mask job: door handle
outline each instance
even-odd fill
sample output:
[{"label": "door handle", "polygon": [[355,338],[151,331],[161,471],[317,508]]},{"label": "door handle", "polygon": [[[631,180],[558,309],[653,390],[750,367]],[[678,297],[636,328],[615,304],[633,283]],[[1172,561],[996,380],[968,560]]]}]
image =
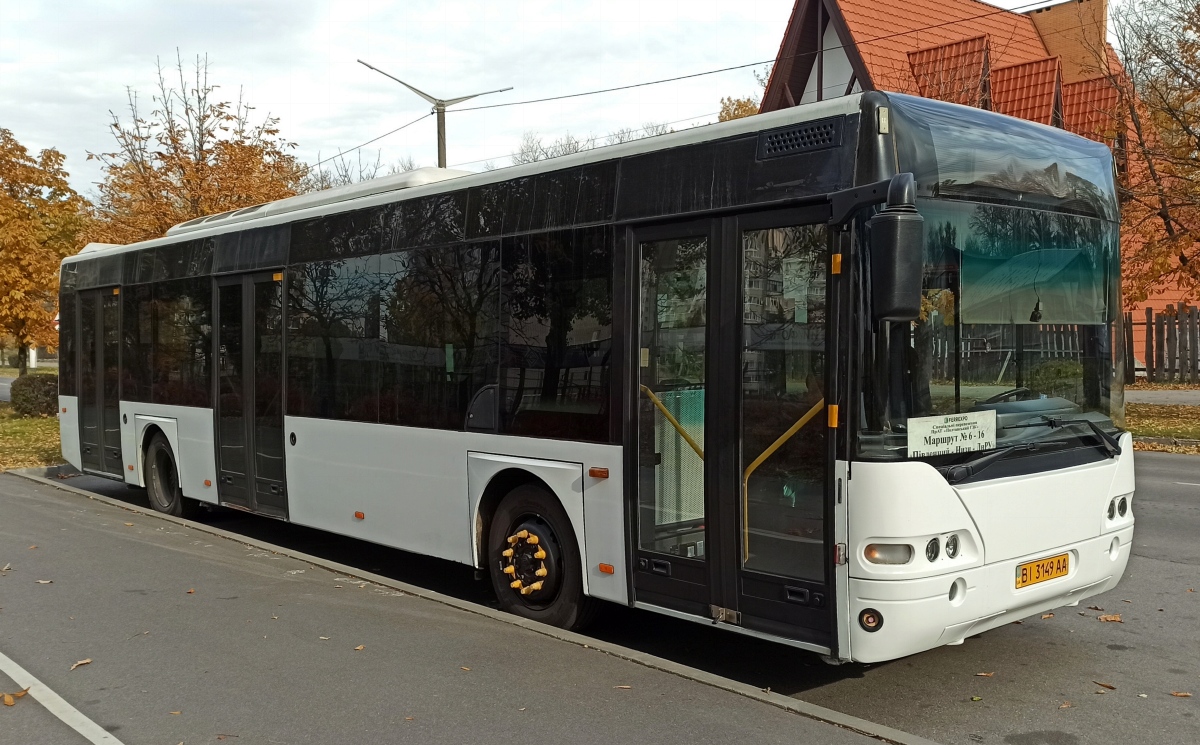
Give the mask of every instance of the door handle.
[{"label": "door handle", "polygon": [[784,587],[785,601],[805,605],[810,604],[810,591],[804,588]]},{"label": "door handle", "polygon": [[650,566],[651,572],[660,575],[670,577],[671,575],[671,565],[669,561],[665,560],[652,560]]}]

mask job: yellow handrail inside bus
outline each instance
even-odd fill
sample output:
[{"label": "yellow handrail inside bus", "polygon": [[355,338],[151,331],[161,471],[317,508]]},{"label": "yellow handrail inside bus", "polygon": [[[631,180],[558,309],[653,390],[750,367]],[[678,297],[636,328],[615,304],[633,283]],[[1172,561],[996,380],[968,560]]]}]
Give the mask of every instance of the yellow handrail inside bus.
[{"label": "yellow handrail inside bus", "polygon": [[640,388],[650,399],[671,425],[683,439],[687,442],[700,458],[703,462],[704,456],[704,452],[700,447],[676,419],[667,409],[660,399],[645,385],[641,385]]},{"label": "yellow handrail inside bus", "polygon": [[744,471],[743,482],[742,516],[743,524],[743,562],[749,561],[749,514],[748,481],[753,472],[791,438],[818,413],[825,407],[825,400],[821,399],[794,424],[756,458]]}]

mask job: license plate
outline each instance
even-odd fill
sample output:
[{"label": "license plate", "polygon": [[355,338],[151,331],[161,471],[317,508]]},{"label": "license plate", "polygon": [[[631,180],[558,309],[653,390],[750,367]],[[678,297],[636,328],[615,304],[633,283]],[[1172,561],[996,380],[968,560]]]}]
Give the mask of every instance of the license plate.
[{"label": "license plate", "polygon": [[1021,588],[1067,575],[1069,571],[1069,553],[1062,554],[1022,564],[1016,568],[1016,589]]}]

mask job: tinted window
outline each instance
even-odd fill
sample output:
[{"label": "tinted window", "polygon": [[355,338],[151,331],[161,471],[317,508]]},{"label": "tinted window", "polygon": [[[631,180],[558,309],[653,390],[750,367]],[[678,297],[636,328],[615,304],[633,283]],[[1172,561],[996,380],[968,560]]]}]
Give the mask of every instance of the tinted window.
[{"label": "tinted window", "polygon": [[375,422],[378,417],[378,383],[377,379],[381,288],[378,256],[309,263],[289,270],[288,303],[288,352],[287,367],[289,396],[287,413],[291,415]]},{"label": "tinted window", "polygon": [[382,313],[380,422],[413,426],[463,430],[467,408],[478,391],[495,382],[499,275],[498,243],[488,242],[479,244],[393,253],[381,256]]},{"label": "tinted window", "polygon": [[469,189],[468,195],[466,223],[466,236],[469,239],[481,237],[500,236],[504,228],[504,217],[508,187],[507,181]]},{"label": "tinted window", "polygon": [[218,273],[280,266],[285,263],[290,240],[290,225],[283,225],[250,230],[218,236],[213,251],[213,271]]},{"label": "tinted window", "polygon": [[370,254],[380,251],[383,228],[383,210],[371,209],[328,215],[296,224],[292,234],[289,262],[296,263]]},{"label": "tinted window", "polygon": [[714,173],[714,144],[705,143],[635,156],[623,160],[621,166],[621,180],[617,213],[619,219],[678,214],[704,210],[711,208]]},{"label": "tinted window", "polygon": [[76,277],[77,288],[82,289],[91,288],[97,286],[99,278],[99,261],[94,259],[80,261],[72,265],[77,268]]},{"label": "tinted window", "polygon": [[535,206],[535,192],[538,179],[534,177],[524,177],[509,181],[507,190],[503,229],[504,234],[527,232],[531,229],[531,224]]},{"label": "tinted window", "polygon": [[78,329],[76,312],[77,296],[73,290],[67,290],[60,297],[59,320],[59,395],[74,396],[77,390],[76,373],[76,362]]},{"label": "tinted window", "polygon": [[123,288],[121,296],[122,305],[121,360],[121,399],[127,401],[150,402],[153,336],[151,284]]},{"label": "tinted window", "polygon": [[608,221],[613,219],[618,169],[616,160],[583,166],[581,173],[573,222],[577,224]]},{"label": "tinted window", "polygon": [[154,323],[151,386],[151,398],[154,403],[208,407],[210,402],[211,308],[211,281],[207,278],[162,281],[153,288]]},{"label": "tinted window", "polygon": [[575,220],[575,212],[579,191],[581,168],[540,174],[536,178],[536,186],[533,201],[532,221],[529,229],[536,230],[571,227]]},{"label": "tinted window", "polygon": [[394,250],[414,247],[429,246],[460,241],[464,236],[465,215],[468,193],[461,191],[453,193],[435,195],[407,201],[392,205],[387,211],[386,222],[391,235],[390,244]]},{"label": "tinted window", "polygon": [[612,232],[605,227],[570,231],[559,231],[505,240],[503,247],[504,284],[502,315],[501,400],[503,431],[515,434],[597,441],[608,440],[609,369],[612,344]]}]

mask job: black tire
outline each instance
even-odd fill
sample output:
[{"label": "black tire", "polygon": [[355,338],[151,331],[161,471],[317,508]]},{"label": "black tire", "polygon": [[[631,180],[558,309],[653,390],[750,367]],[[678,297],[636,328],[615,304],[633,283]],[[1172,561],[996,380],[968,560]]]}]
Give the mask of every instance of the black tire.
[{"label": "black tire", "polygon": [[147,491],[150,504],[156,511],[182,518],[193,519],[199,511],[199,503],[183,496],[175,459],[168,440],[162,433],[156,433],[152,439],[146,453],[145,462]]},{"label": "black tire", "polygon": [[[597,601],[584,596],[582,588],[583,570],[581,556],[571,523],[557,499],[542,488],[532,485],[520,485],[502,500],[491,521],[488,538],[486,559],[495,593],[502,609],[519,616],[569,630],[581,630],[593,619]],[[511,586],[515,580],[521,580],[522,585],[519,589]],[[539,569],[545,569],[545,576],[534,575]],[[515,553],[506,557],[504,552],[511,548]],[[545,555],[536,559],[539,547]],[[537,536],[536,543],[530,543],[530,536]],[[505,568],[511,566],[513,574],[506,573]]]}]

